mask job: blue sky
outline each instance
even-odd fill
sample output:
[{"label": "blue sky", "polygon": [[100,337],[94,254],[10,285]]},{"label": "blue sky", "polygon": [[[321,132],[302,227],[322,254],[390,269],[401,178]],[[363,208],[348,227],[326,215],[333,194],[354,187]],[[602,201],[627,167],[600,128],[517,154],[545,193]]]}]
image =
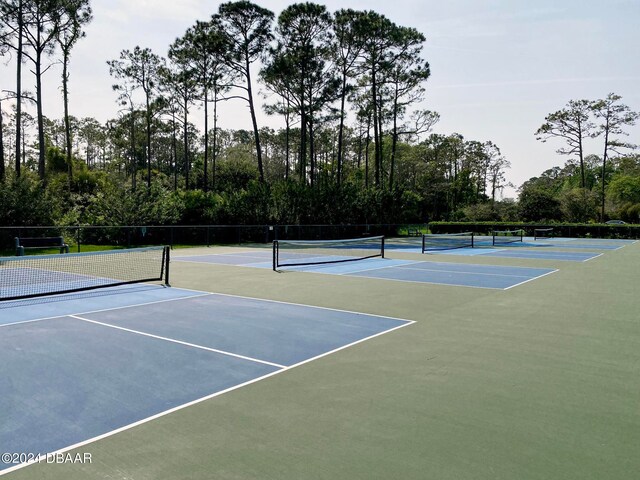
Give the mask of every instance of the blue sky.
[{"label": "blue sky", "polygon": [[[506,176],[515,186],[553,166],[564,164],[566,159],[554,153],[560,144],[552,141],[545,144],[536,141],[534,134],[546,115],[561,108],[571,99],[598,99],[612,92],[623,96],[623,101],[634,110],[640,111],[640,64],[637,60],[640,47],[640,0],[609,0],[605,2],[589,0],[540,0],[533,2],[522,0],[400,0],[392,1],[331,0],[323,2],[331,12],[340,8],[371,9],[383,14],[398,24],[414,27],[424,33],[427,39],[424,55],[431,65],[432,75],[427,84],[427,96],[423,107],[439,112],[442,120],[433,131],[445,134],[457,132],[470,140],[493,141],[512,164]],[[92,116],[101,121],[114,117],[117,111],[106,61],[117,58],[120,51],[140,45],[165,56],[169,44],[198,19],[205,19],[217,10],[219,3],[201,0],[93,0],[94,21],[87,29],[87,38],[79,43],[72,55],[71,76],[71,113],[79,117]],[[220,110],[221,128],[250,128],[250,119],[244,104],[230,102]],[[47,74],[51,92],[45,99],[45,115],[59,118],[62,110],[58,92],[59,72],[54,68]],[[12,88],[13,66],[0,66],[1,88]],[[264,0],[257,3],[278,13],[291,2]],[[640,125],[630,129],[629,141],[640,143]],[[587,146],[588,153],[601,153],[601,143],[592,142]],[[280,126],[273,119],[261,116],[260,123]],[[515,196],[515,190],[505,191],[507,196]],[[201,115],[194,109],[194,122]]]}]

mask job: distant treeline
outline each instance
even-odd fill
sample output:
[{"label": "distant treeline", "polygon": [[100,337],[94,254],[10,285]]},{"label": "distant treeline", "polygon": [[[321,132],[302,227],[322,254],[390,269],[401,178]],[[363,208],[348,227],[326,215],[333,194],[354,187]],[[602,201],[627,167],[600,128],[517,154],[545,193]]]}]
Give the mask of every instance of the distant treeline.
[{"label": "distant treeline", "polygon": [[[332,13],[316,3],[291,4],[278,15],[248,1],[223,3],[210,18],[197,22],[167,48],[166,57],[138,45],[107,62],[113,79],[118,116],[102,124],[92,118],[78,119],[69,113],[70,54],[93,17],[89,0],[0,0],[0,52],[15,69],[16,89],[2,84],[0,134],[0,221],[4,224],[72,224],[251,223],[423,223],[433,220],[544,220],[593,221],[615,216],[636,221],[640,199],[633,184],[638,173],[638,157],[624,153],[632,146],[618,139],[637,117],[614,93],[599,101],[571,101],[566,108],[549,115],[536,134],[542,141],[558,137],[567,145],[557,152],[573,156],[567,165],[526,182],[520,189],[520,201],[500,201],[510,163],[492,141],[465,140],[462,135],[431,133],[440,115],[422,108],[430,67],[422,55],[426,37],[414,28],[398,25],[376,12],[345,9]],[[42,82],[52,60],[62,64],[63,120],[52,120],[43,115]],[[246,112],[248,130],[221,130],[217,108],[223,100],[237,102],[238,111]],[[265,112],[280,117],[285,127],[277,130],[257,124],[256,97],[259,91],[266,96]],[[582,140],[599,135],[605,139],[602,157],[587,156]],[[21,91],[23,62],[35,76],[36,94]],[[203,131],[192,122],[200,117]]]}]

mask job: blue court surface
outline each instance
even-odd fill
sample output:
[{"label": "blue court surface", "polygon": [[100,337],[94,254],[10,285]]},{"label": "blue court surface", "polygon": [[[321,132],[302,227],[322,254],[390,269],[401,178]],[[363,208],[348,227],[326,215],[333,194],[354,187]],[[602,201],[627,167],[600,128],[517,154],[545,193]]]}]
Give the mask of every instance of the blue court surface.
[{"label": "blue court surface", "polygon": [[530,259],[563,261],[578,262],[584,262],[599,257],[602,253],[575,252],[544,250],[513,249],[499,248],[464,248],[462,249],[449,250],[434,252],[442,255],[465,256],[484,256],[502,258]]},{"label": "blue court surface", "polygon": [[[279,271],[301,271],[317,273],[381,279],[407,282],[494,289],[509,289],[555,272],[555,269],[483,265],[373,258],[356,262],[330,263],[314,265],[283,267]],[[240,251],[236,253],[175,257],[172,261],[233,265],[258,268],[272,268],[272,262],[264,261],[272,255],[268,251]],[[341,261],[345,257],[324,255],[317,260],[326,260]],[[256,262],[261,257],[263,262]]]},{"label": "blue court surface", "polygon": [[[617,250],[631,244],[635,243],[635,240],[609,239],[570,238],[565,238],[561,237],[536,239],[532,237],[524,237],[522,242],[517,242],[505,245],[503,246],[510,247],[539,248],[570,249],[610,250]],[[491,246],[491,239],[486,242],[487,246]],[[499,245],[501,248],[503,245]]]},{"label": "blue court surface", "polygon": [[[481,243],[475,248],[441,249],[428,250],[425,254],[437,254],[461,256],[484,256],[504,258],[514,258],[584,262],[599,256],[603,253],[595,252],[571,252],[566,250],[571,248],[592,250],[596,251],[603,250],[616,250],[625,246],[617,244],[576,244],[568,242],[564,244],[559,242],[554,244],[538,242],[534,243],[521,242],[493,247],[490,243],[485,246]],[[422,253],[421,245],[417,244],[396,244],[389,242],[385,247],[386,252]]]},{"label": "blue court surface", "polygon": [[476,249],[473,254],[492,257],[507,258],[532,259],[583,262],[591,260],[602,255],[601,253],[575,252],[544,250],[507,249]]},{"label": "blue court surface", "polygon": [[523,242],[523,244],[515,244],[515,246],[522,246],[528,248],[536,247],[537,248],[543,247],[557,249],[573,249],[582,250],[580,249],[602,251],[623,249],[625,244],[599,243],[581,243],[577,241],[579,239],[571,239],[566,242],[556,239],[556,241],[540,240],[528,242]]},{"label": "blue court surface", "polygon": [[[33,300],[0,303],[0,364],[4,368],[0,380],[0,444],[4,452],[27,452],[43,454],[69,449],[265,378],[365,340],[412,324],[407,320],[278,302],[168,288],[140,286],[121,288],[114,293],[106,291],[50,297]],[[25,465],[0,463],[0,474]]]}]

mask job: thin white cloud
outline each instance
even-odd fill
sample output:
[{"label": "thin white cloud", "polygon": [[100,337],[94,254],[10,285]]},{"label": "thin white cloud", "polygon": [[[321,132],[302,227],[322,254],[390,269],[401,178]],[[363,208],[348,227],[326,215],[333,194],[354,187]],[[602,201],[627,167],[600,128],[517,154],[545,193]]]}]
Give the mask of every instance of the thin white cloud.
[{"label": "thin white cloud", "polygon": [[117,0],[109,8],[104,5],[96,4],[94,10],[99,9],[100,13],[115,21],[134,24],[139,20],[149,21],[152,20],[162,21],[173,20],[181,21],[193,19],[202,13],[203,2],[199,0],[181,0],[177,1],[165,0]]},{"label": "thin white cloud", "polygon": [[640,77],[588,77],[584,78],[570,78],[548,79],[523,80],[511,81],[486,82],[476,83],[451,84],[437,85],[432,85],[431,89],[471,88],[503,87],[514,86],[540,85],[563,84],[573,83],[596,82],[639,81]]}]

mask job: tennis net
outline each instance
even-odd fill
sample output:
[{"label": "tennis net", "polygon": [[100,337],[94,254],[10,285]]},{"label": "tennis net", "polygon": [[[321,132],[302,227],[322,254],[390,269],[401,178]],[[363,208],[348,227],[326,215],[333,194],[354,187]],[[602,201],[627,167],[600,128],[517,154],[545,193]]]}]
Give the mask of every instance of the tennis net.
[{"label": "tennis net", "polygon": [[524,230],[522,229],[515,230],[493,230],[493,245],[504,245],[517,242],[523,242]]},{"label": "tennis net", "polygon": [[462,248],[474,248],[474,236],[473,232],[462,232],[464,233],[442,234],[424,234],[422,237],[422,254],[428,251],[453,249]]},{"label": "tennis net", "polygon": [[535,229],[534,230],[534,240],[553,237],[553,228],[537,228]]},{"label": "tennis net", "polygon": [[286,240],[274,240],[273,245],[273,269],[288,266],[298,266],[355,261],[378,257],[384,258],[384,236],[377,236],[353,239],[308,241],[298,240],[294,241]]},{"label": "tennis net", "polygon": [[148,247],[142,248],[71,254],[41,255],[0,258],[0,300],[15,300],[64,293],[68,293],[126,284],[158,281],[168,285],[169,279],[169,247]]}]

